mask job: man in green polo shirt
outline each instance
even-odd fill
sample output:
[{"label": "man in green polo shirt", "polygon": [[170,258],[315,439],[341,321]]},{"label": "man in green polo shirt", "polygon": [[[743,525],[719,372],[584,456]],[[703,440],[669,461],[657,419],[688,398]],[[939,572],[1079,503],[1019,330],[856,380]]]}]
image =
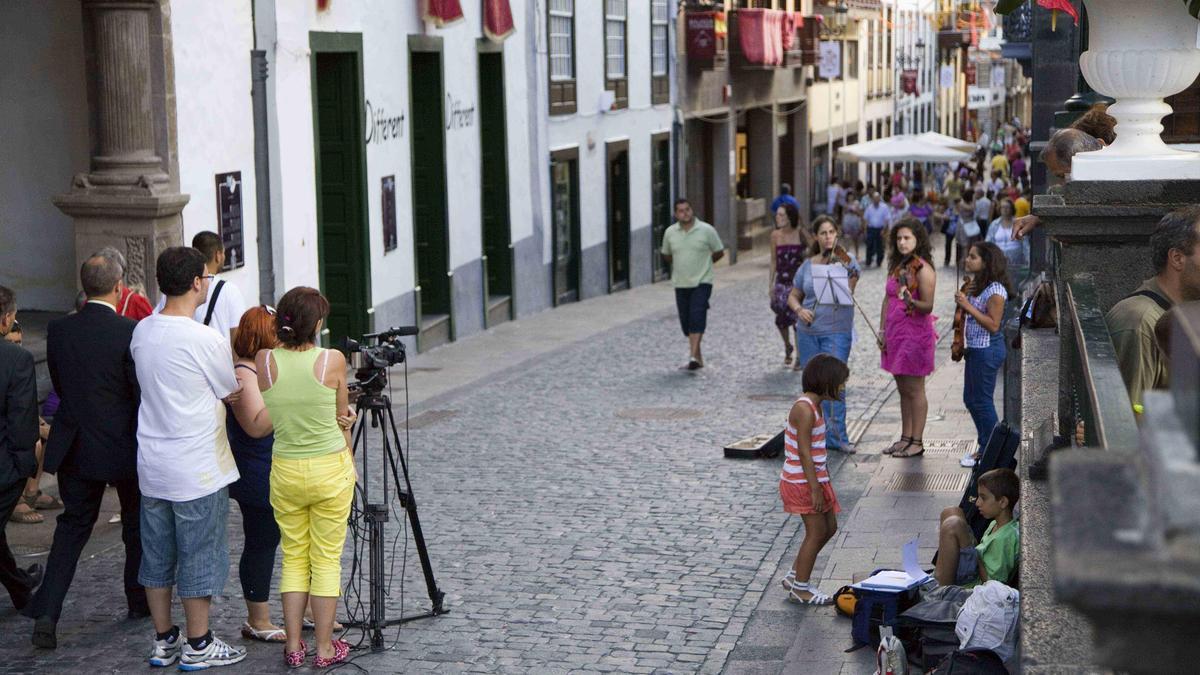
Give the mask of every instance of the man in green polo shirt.
[{"label": "man in green polo shirt", "polygon": [[1169,385],[1167,356],[1158,346],[1155,336],[1156,324],[1169,308],[1179,303],[1200,300],[1200,225],[1200,206],[1193,205],[1176,210],[1163,217],[1150,238],[1151,255],[1156,275],[1143,283],[1134,293],[1115,304],[1106,314],[1105,319],[1131,403],[1139,420],[1143,409],[1143,394],[1146,390],[1164,388]]},{"label": "man in green polo shirt", "polygon": [[713,264],[724,256],[724,246],[715,229],[709,224],[695,219],[693,210],[688,200],[682,198],[675,201],[675,215],[677,222],[668,227],[663,236],[661,254],[671,270],[672,283],[675,289],[677,306],[682,330],[689,340],[690,354],[686,369],[695,370],[703,367],[701,342],[706,326],[706,317],[714,277]]}]

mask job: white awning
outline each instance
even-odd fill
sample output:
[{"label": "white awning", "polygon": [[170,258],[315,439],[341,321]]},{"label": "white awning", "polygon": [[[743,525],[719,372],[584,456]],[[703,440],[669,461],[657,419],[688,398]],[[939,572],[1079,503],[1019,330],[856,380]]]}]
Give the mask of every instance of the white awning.
[{"label": "white awning", "polygon": [[968,159],[972,153],[944,146],[910,135],[898,135],[892,137],[846,146],[838,150],[837,161],[871,163],[908,162],[947,162]]}]

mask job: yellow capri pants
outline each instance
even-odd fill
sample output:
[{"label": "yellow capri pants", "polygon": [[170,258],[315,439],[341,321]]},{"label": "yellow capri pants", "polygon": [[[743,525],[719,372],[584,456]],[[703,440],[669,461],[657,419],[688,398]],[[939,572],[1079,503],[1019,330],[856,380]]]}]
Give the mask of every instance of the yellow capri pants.
[{"label": "yellow capri pants", "polygon": [[344,546],[356,480],[352,457],[349,451],[344,450],[311,458],[299,459],[273,458],[270,476],[270,500],[281,535],[282,563],[281,593],[306,592],[322,597],[339,597],[341,584],[341,556]]}]

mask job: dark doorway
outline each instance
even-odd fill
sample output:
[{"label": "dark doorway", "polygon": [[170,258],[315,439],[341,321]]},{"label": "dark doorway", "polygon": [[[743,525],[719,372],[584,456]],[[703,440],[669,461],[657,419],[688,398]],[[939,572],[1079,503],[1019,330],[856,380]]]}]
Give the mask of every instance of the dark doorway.
[{"label": "dark doorway", "polygon": [[[703,176],[703,212],[695,215],[708,222],[717,222],[715,206],[716,177],[714,168],[716,159],[715,144],[717,127],[713,123],[701,121],[702,139],[701,143],[703,160],[701,171]],[[721,131],[726,130],[720,126]]]},{"label": "dark doorway", "polygon": [[442,65],[440,51],[414,51],[410,52],[411,90],[413,214],[416,273],[420,300],[420,348],[424,350],[453,339],[451,321],[451,283],[449,261],[443,104]]},{"label": "dark doorway", "polygon": [[551,157],[551,191],[553,230],[552,235],[553,261],[553,295],[555,305],[576,301],[579,297],[579,243],[578,150],[554,152]]},{"label": "dark doorway", "polygon": [[490,326],[512,318],[512,259],[506,154],[505,99],[503,68],[503,54],[499,52],[480,52],[479,57],[481,155],[482,159],[482,236],[486,275],[486,325]]},{"label": "dark doorway", "polygon": [[[778,173],[781,183],[787,183],[793,187],[793,195],[797,186],[796,176],[795,153],[796,123],[798,114],[794,112],[783,117],[786,133],[778,138],[779,152],[779,166]],[[774,214],[769,214],[772,218]]]},{"label": "dark doorway", "polygon": [[651,168],[652,188],[652,245],[651,258],[653,262],[653,281],[660,281],[667,278],[668,272],[659,253],[665,231],[672,221],[672,213],[670,155],[670,134],[663,133],[652,136],[652,164]]},{"label": "dark doorway", "polygon": [[607,187],[608,209],[608,253],[610,273],[610,291],[628,289],[630,281],[629,265],[630,255],[629,190],[629,157],[627,140],[607,144],[607,158],[608,172]]},{"label": "dark doorway", "polygon": [[[327,323],[329,343],[336,343],[346,336],[357,337],[370,330],[367,310],[369,306],[368,282],[370,270],[365,196],[361,91],[361,36],[338,35],[324,41],[322,34],[312,34],[314,118],[315,129],[319,274],[322,292],[330,302],[330,313]],[[357,40],[357,45],[341,43]]]}]

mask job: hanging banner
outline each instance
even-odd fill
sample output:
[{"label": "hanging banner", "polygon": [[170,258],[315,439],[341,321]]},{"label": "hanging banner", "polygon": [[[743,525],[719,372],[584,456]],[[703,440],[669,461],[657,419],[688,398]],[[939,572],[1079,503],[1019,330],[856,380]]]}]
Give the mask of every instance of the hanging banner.
[{"label": "hanging banner", "polygon": [[955,71],[952,65],[943,65],[940,69],[940,80],[939,84],[942,89],[952,89],[955,84]]},{"label": "hanging banner", "polygon": [[919,72],[915,69],[904,69],[901,74],[901,80],[902,92],[907,95],[920,95],[917,82]]},{"label": "hanging banner", "polygon": [[716,52],[716,12],[704,12],[688,11],[685,16],[686,20],[687,40],[687,53],[689,60],[710,61],[714,59]]},{"label": "hanging banner", "polygon": [[1006,84],[1006,72],[1002,63],[993,63],[991,70],[991,87],[993,88],[1004,89]]},{"label": "hanging banner", "polygon": [[841,76],[841,41],[821,41],[819,47],[818,76],[823,79],[835,79]]},{"label": "hanging banner", "polygon": [[499,43],[515,31],[515,27],[509,0],[484,0],[484,35],[491,41]]}]

